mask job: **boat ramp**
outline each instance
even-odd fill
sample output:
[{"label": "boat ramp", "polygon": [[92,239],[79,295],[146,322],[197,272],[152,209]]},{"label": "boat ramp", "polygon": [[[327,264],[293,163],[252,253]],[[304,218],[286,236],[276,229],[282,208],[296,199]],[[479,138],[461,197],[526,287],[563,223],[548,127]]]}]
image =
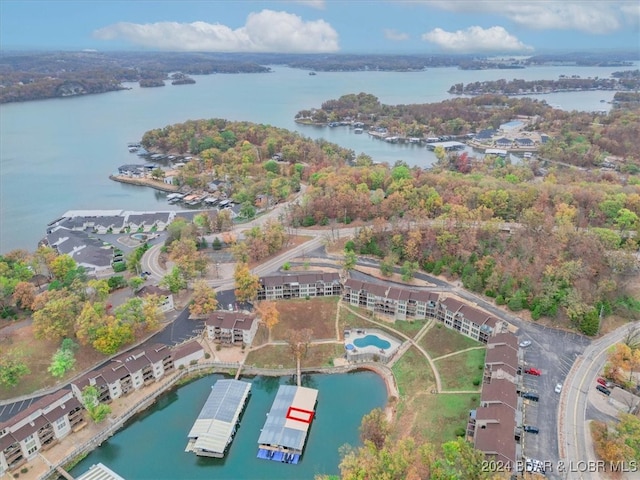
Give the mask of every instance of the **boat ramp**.
[{"label": "boat ramp", "polygon": [[237,380],[225,379],[216,381],[210,394],[188,435],[189,441],[185,451],[194,453],[199,456],[223,458],[229,445],[232,441],[238,425],[240,416],[246,404],[250,394],[251,384],[247,382]]},{"label": "boat ramp", "polygon": [[318,390],[305,387],[286,385],[281,385],[262,429],[258,440],[259,448],[257,457],[280,462],[297,464],[302,454],[310,426],[315,416],[315,407],[317,402]]}]

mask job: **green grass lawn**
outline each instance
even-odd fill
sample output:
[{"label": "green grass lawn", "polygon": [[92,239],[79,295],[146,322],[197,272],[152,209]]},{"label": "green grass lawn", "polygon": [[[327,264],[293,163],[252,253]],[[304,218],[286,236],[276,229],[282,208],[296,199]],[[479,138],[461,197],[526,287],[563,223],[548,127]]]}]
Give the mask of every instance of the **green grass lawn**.
[{"label": "green grass lawn", "polygon": [[426,358],[416,349],[411,347],[392,368],[401,397],[414,398],[419,392],[428,392],[435,387],[435,381],[433,373]]},{"label": "green grass lawn", "polygon": [[[259,349],[249,352],[245,364],[248,366],[254,366],[258,368],[282,368],[286,369],[295,368],[295,360],[293,355],[290,351],[288,345],[270,345]],[[324,367],[333,365],[333,359],[344,355],[344,347],[342,343],[337,344],[323,344],[311,345],[308,350],[306,355],[301,362],[301,367]]]},{"label": "green grass lawn", "polygon": [[454,330],[448,328],[438,321],[427,332],[419,342],[420,346],[424,348],[433,358],[435,358],[457,351],[466,349],[471,347],[482,346],[483,344],[468,337]]},{"label": "green grass lawn", "polygon": [[440,394],[436,395],[422,395],[412,406],[416,418],[421,419],[413,424],[410,434],[419,439],[438,445],[446,441],[455,440],[457,431],[465,429],[470,410],[478,407],[480,394]]},{"label": "green grass lawn", "polygon": [[[482,348],[465,352],[447,357],[440,360],[434,361],[439,372],[444,390],[475,390],[479,389],[483,371],[486,349]],[[478,380],[478,385],[473,384],[474,380]]]}]

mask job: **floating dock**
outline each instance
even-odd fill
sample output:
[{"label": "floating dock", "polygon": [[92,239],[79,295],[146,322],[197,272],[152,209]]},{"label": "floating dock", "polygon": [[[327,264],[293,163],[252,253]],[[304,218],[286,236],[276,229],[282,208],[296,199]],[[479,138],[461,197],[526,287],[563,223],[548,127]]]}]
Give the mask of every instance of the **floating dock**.
[{"label": "floating dock", "polygon": [[188,435],[189,441],[185,451],[194,453],[199,456],[204,456],[222,458],[231,442],[236,431],[240,416],[246,404],[250,394],[251,384],[247,382],[236,380],[218,380],[213,386],[210,394]]},{"label": "floating dock", "polygon": [[318,394],[318,390],[305,387],[285,385],[281,385],[262,429],[258,440],[259,446],[257,457],[280,462],[297,464],[303,452],[309,428],[315,416],[315,408]]},{"label": "floating dock", "polygon": [[99,463],[91,466],[89,470],[81,475],[75,480],[125,480],[125,479],[101,463]]}]

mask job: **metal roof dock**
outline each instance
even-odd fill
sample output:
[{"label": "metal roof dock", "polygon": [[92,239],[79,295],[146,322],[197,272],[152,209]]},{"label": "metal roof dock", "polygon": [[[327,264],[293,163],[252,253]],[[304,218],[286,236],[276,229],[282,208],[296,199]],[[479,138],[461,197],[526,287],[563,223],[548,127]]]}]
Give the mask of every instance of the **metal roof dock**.
[{"label": "metal roof dock", "polygon": [[188,435],[189,441],[185,451],[197,453],[195,455],[222,458],[235,433],[239,418],[250,394],[251,384],[243,381],[228,379],[230,380],[219,380],[213,385],[210,394]]},{"label": "metal roof dock", "polygon": [[77,480],[125,480],[125,479],[101,463],[99,463],[91,466],[89,470],[75,479]]},{"label": "metal roof dock", "polygon": [[302,454],[309,428],[315,415],[315,408],[318,394],[318,390],[305,387],[286,385],[281,385],[277,393],[258,440],[259,445],[258,458],[297,464]]}]

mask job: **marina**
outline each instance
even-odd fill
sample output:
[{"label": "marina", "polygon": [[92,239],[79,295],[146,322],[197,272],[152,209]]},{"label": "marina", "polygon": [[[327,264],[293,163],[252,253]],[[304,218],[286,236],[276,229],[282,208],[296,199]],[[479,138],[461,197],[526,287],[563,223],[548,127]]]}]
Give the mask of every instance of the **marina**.
[{"label": "marina", "polygon": [[239,421],[240,416],[246,405],[250,394],[251,384],[243,381],[228,379],[230,380],[219,380],[212,386],[209,396],[188,435],[189,441],[185,451],[194,453],[199,456],[223,458],[234,437]]},{"label": "marina", "polygon": [[259,446],[257,457],[263,459],[271,460],[279,462],[297,464],[301,458],[310,426],[315,416],[315,408],[318,394],[318,390],[306,387],[286,385],[281,385],[262,429],[258,440]]}]

